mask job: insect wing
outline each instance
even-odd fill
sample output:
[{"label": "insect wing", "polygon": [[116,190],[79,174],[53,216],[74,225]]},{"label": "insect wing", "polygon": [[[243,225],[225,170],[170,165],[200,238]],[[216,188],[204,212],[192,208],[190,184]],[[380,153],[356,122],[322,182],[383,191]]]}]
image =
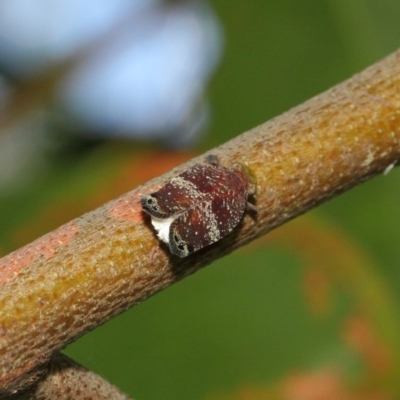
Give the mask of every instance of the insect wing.
[{"label": "insect wing", "polygon": [[221,239],[229,233],[237,226],[241,219],[245,210],[246,204],[246,198],[242,196],[235,196],[236,192],[230,189],[226,189],[221,196],[210,197],[181,214],[171,225],[170,229],[169,238],[170,249],[172,253],[182,257],[186,256]]},{"label": "insect wing", "polygon": [[141,203],[144,210],[149,214],[158,218],[167,218],[184,211],[188,209],[200,201],[204,195],[189,178],[194,176],[198,176],[204,167],[200,165],[195,165],[193,168],[175,177],[156,192],[145,196],[141,198]]},{"label": "insect wing", "polygon": [[[238,187],[242,190],[235,189],[234,191],[233,186],[223,187],[225,188],[220,188],[219,195],[213,197],[211,204],[211,209],[218,227],[220,238],[222,238],[231,232],[239,223],[242,218],[246,208],[247,200],[247,192],[243,186]],[[232,184],[235,183],[236,179],[231,179],[233,180]]]},{"label": "insect wing", "polygon": [[171,224],[169,236],[169,243],[171,252],[180,257],[184,257],[208,245],[213,243],[219,239],[219,233],[217,229],[216,221],[208,219],[209,213],[207,203],[203,205],[198,205],[194,208],[190,209],[182,214]]}]

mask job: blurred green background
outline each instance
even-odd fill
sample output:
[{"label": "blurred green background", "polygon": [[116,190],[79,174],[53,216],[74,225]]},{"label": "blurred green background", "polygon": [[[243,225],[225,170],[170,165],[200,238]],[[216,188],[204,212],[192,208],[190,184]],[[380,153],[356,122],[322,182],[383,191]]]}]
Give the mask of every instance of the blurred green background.
[{"label": "blurred green background", "polygon": [[[396,168],[387,175],[378,177],[346,193],[166,290],[81,338],[66,349],[68,355],[101,375],[137,399],[331,399],[400,398],[399,372],[400,368],[400,323],[399,225],[400,172]],[[15,183],[13,190],[4,190],[0,198],[0,252],[5,254],[79,215],[128,190],[190,157],[223,142],[277,115],[344,80],[397,49],[400,42],[400,3],[395,1],[289,0],[278,2],[233,0],[229,1],[215,0],[210,3],[221,22],[226,37],[222,61],[206,90],[210,101],[211,117],[209,130],[191,152],[169,151],[156,144],[105,140],[87,148],[63,137],[63,128],[51,121],[46,123],[60,140],[58,147],[48,152],[45,165],[37,174]],[[26,110],[19,110],[10,117],[9,125],[16,124]],[[24,168],[32,168],[25,161]]]}]

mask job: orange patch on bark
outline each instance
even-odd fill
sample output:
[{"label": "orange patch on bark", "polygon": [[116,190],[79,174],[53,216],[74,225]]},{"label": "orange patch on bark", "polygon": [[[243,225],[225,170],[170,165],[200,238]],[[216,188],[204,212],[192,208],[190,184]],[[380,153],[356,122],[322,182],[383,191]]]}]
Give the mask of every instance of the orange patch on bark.
[{"label": "orange patch on bark", "polygon": [[142,223],[143,219],[142,210],[139,198],[132,198],[132,196],[126,195],[113,202],[109,207],[109,213],[114,217],[118,219],[126,220],[135,223]]},{"label": "orange patch on bark", "polygon": [[108,207],[108,212],[114,217],[118,219],[129,221],[135,223],[143,223],[144,219],[143,220],[144,214],[140,201],[140,198],[144,195],[156,191],[161,185],[157,185],[149,189],[144,192],[140,190],[136,190],[133,192],[127,194],[110,203]]},{"label": "orange patch on bark", "polygon": [[78,232],[79,228],[75,221],[72,221],[66,224],[42,237],[18,250],[13,252],[0,260],[0,284],[3,284],[19,273],[25,266],[30,265],[33,261],[39,257],[49,258],[54,254],[59,247],[64,245],[69,242],[74,235]]}]

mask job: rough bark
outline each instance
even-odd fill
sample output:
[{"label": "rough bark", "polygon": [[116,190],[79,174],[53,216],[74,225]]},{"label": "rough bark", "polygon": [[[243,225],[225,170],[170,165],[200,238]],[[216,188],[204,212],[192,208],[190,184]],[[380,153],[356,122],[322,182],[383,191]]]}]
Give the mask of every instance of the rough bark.
[{"label": "rough bark", "polygon": [[57,354],[52,359],[45,367],[43,377],[34,384],[22,392],[11,396],[7,396],[8,400],[86,400],[90,399],[95,400],[128,400],[132,399],[98,375],[88,370],[66,356],[62,354]]}]

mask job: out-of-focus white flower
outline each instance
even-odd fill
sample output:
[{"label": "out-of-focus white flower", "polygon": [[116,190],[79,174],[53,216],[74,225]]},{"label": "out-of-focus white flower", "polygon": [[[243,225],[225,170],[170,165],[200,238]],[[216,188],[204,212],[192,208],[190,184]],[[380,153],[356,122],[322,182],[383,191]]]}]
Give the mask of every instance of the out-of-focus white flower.
[{"label": "out-of-focus white flower", "polygon": [[69,56],[95,39],[100,35],[105,33],[122,19],[127,14],[139,12],[144,8],[151,7],[159,1],[155,0],[115,0],[111,1],[99,0],[54,0],[1,0],[0,5],[0,57],[1,63],[10,69],[15,74],[20,76],[33,75],[52,63]]},{"label": "out-of-focus white flower", "polygon": [[0,5],[0,64],[16,76],[27,77],[39,73],[48,66],[79,51],[79,61],[58,87],[57,98],[63,110],[85,130],[93,135],[106,136],[129,136],[144,139],[161,139],[171,145],[178,146],[190,143],[208,122],[208,104],[203,96],[204,88],[220,57],[222,46],[222,33],[218,21],[205,0],[191,0],[165,3],[160,0],[56,0],[37,0],[33,3],[29,0],[1,0]]}]

